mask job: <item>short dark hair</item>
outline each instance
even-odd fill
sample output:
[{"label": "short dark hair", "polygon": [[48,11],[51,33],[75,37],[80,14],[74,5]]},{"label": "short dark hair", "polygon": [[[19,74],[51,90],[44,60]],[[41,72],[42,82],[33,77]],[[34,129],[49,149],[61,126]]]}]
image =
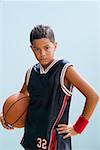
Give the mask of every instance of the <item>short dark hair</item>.
[{"label": "short dark hair", "polygon": [[33,41],[37,39],[46,38],[48,38],[53,44],[55,41],[54,33],[53,30],[48,26],[42,25],[39,25],[35,26],[32,30],[30,34],[30,43],[32,44]]}]

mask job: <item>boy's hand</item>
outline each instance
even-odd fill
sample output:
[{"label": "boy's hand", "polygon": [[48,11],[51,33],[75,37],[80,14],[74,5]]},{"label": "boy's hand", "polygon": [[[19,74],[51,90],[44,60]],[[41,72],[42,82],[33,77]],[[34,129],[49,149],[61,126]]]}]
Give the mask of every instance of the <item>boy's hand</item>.
[{"label": "boy's hand", "polygon": [[0,114],[0,121],[2,125],[4,128],[9,130],[14,129],[14,127],[6,123],[4,119],[2,114]]},{"label": "boy's hand", "polygon": [[59,123],[57,130],[59,135],[60,134],[64,134],[63,139],[65,139],[72,136],[78,135],[78,134],[74,129],[72,125],[60,124]]}]

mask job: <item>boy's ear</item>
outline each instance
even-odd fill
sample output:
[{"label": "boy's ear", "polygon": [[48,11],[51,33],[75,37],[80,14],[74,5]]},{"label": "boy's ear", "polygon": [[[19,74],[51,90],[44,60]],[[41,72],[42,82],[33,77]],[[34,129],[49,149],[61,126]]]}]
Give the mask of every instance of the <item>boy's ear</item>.
[{"label": "boy's ear", "polygon": [[32,45],[30,45],[31,50],[32,49]]},{"label": "boy's ear", "polygon": [[55,49],[56,49],[58,45],[58,43],[56,42],[54,43]]}]

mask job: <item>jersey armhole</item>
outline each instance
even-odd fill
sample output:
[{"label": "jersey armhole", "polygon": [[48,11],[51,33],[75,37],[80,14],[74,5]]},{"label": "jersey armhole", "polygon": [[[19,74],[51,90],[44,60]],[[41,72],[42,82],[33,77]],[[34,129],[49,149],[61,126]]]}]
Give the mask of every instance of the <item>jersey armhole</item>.
[{"label": "jersey armhole", "polygon": [[65,86],[64,81],[65,74],[67,69],[71,66],[74,66],[70,63],[66,63],[68,64],[65,64],[61,72],[60,79],[60,83],[62,91],[67,95],[70,96],[72,95],[73,85],[71,84],[69,89]]},{"label": "jersey armhole", "polygon": [[27,70],[26,77],[26,85],[28,86],[29,81],[31,72],[32,71],[32,67],[31,67]]}]

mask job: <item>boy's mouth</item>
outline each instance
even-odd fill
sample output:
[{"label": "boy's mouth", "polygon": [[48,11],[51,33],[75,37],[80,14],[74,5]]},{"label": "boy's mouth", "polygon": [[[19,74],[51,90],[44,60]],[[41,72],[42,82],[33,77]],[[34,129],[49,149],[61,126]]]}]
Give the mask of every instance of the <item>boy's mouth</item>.
[{"label": "boy's mouth", "polygon": [[40,61],[46,61],[48,59],[44,58],[41,58]]}]

